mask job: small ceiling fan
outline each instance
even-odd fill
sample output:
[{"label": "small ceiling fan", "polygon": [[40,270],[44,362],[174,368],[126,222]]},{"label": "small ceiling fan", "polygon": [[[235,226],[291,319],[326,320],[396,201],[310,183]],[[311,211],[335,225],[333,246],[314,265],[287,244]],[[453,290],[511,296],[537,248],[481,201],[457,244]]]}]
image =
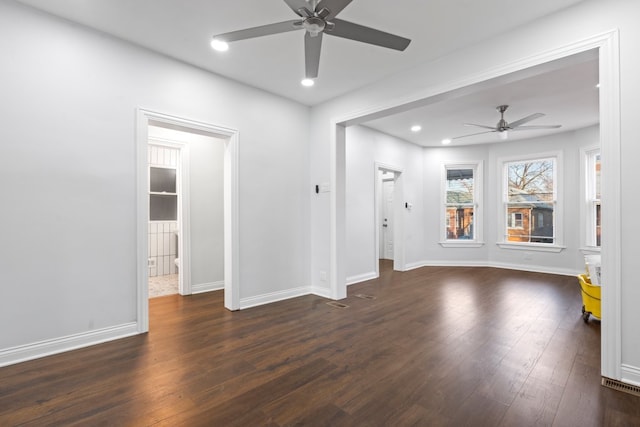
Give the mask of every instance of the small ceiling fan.
[{"label": "small ceiling fan", "polygon": [[305,74],[307,79],[313,79],[318,76],[318,72],[323,34],[340,37],[401,51],[405,50],[411,41],[405,38],[336,18],[336,16],[353,0],[283,0],[301,18],[292,20],[230,32],[214,36],[212,43],[215,49],[216,44],[225,50],[226,43],[231,42],[303,29],[305,30]]},{"label": "small ceiling fan", "polygon": [[544,116],[546,115],[542,113],[535,113],[510,123],[504,119],[504,112],[508,109],[509,105],[501,105],[495,108],[500,114],[501,118],[495,126],[490,126],[471,123],[464,123],[465,126],[474,126],[490,130],[481,132],[469,134],[451,138],[453,140],[477,135],[494,132],[498,132],[503,140],[508,138],[508,131],[538,130],[545,129],[553,129],[560,128],[562,125],[549,125],[527,126],[521,126],[524,124]]}]

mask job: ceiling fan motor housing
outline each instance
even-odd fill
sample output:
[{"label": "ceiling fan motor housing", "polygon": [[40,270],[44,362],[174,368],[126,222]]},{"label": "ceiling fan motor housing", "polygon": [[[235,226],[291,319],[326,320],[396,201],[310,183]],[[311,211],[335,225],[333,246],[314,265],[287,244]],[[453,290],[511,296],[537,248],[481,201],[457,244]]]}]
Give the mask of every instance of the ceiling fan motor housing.
[{"label": "ceiling fan motor housing", "polygon": [[497,123],[496,128],[499,132],[502,132],[511,129],[507,121],[503,119],[499,119],[501,120]]},{"label": "ceiling fan motor housing", "polygon": [[303,25],[304,29],[313,35],[316,35],[324,31],[327,23],[320,17],[313,16],[307,18],[303,21]]}]

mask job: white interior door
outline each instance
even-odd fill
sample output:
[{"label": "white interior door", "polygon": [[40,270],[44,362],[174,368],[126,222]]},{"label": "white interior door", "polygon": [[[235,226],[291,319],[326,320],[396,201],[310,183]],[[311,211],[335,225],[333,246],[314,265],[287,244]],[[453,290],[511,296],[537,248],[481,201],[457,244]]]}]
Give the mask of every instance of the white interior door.
[{"label": "white interior door", "polygon": [[393,202],[394,198],[394,192],[395,182],[392,180],[384,180],[382,186],[382,198],[381,233],[383,245],[382,246],[381,258],[392,260],[394,259],[394,220],[393,216],[394,212],[394,206]]}]

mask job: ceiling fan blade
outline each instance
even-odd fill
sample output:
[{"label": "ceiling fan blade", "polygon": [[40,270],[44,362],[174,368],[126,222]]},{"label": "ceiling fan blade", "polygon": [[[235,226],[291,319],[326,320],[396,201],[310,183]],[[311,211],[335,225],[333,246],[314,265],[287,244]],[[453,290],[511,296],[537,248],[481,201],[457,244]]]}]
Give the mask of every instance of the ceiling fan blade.
[{"label": "ceiling fan blade", "polygon": [[495,126],[489,126],[477,124],[471,123],[465,123],[462,125],[467,126],[471,126],[483,128],[487,129],[491,129],[493,131],[497,130]]},{"label": "ceiling fan blade", "polygon": [[291,20],[278,23],[271,24],[245,29],[221,34],[214,36],[214,39],[226,42],[231,42],[264,36],[298,30],[304,28],[299,24],[300,20]]},{"label": "ceiling fan blade", "polygon": [[353,23],[338,19],[333,19],[331,22],[336,25],[331,29],[325,29],[325,34],[349,39],[401,51],[405,50],[412,40],[395,35]]},{"label": "ceiling fan blade", "polygon": [[529,130],[550,129],[556,129],[561,127],[561,125],[542,125],[538,126],[519,126],[510,130],[514,131],[523,130]]},{"label": "ceiling fan blade", "polygon": [[518,120],[517,120],[513,122],[509,123],[509,127],[513,129],[523,124],[538,118],[545,116],[545,114],[541,113],[535,113]]},{"label": "ceiling fan blade", "polygon": [[305,74],[306,78],[311,79],[316,78],[318,75],[320,58],[322,41],[322,33],[317,34],[316,36],[312,36],[308,31],[305,35]]},{"label": "ceiling fan blade", "polygon": [[352,0],[321,0],[316,7],[316,11],[319,11],[325,8],[329,10],[329,15],[324,19],[331,20],[347,6],[351,3]]},{"label": "ceiling fan blade", "polygon": [[302,10],[306,8],[309,9],[310,4],[305,0],[284,0],[287,5],[297,14],[302,17],[307,17],[306,14],[301,13],[301,9]]},{"label": "ceiling fan blade", "polygon": [[478,135],[489,133],[496,132],[495,128],[494,130],[487,131],[470,134],[460,136],[452,138],[450,139],[453,140],[469,137],[473,136]]}]

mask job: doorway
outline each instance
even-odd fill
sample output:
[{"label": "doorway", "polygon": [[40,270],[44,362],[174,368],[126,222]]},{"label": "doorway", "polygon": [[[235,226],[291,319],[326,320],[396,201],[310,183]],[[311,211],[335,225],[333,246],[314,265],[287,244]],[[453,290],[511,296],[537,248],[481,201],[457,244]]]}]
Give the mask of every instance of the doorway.
[{"label": "doorway", "polygon": [[[149,296],[148,282],[149,272],[149,184],[148,145],[151,129],[158,128],[167,132],[176,131],[220,141],[222,186],[221,210],[223,235],[218,239],[221,243],[217,249],[223,256],[221,260],[223,281],[201,283],[195,275],[196,271],[191,271],[194,264],[192,255],[202,251],[191,251],[192,246],[199,245],[190,230],[195,216],[185,211],[184,207],[189,205],[189,191],[180,191],[182,214],[178,208],[177,259],[177,269],[180,279],[179,292],[186,295],[211,290],[213,286],[224,290],[224,306],[230,310],[238,310],[240,297],[238,278],[239,274],[238,235],[238,131],[233,129],[141,109],[137,115],[137,222],[137,308],[138,314],[137,323],[139,332],[147,332],[149,328],[148,300]],[[187,144],[181,148],[180,164],[182,168],[181,179],[177,180],[183,188],[190,186],[192,191],[195,181],[189,179],[188,166],[185,162],[189,148]],[[172,138],[161,138],[166,142]],[[206,204],[212,200],[201,200]],[[192,283],[195,276],[196,284]]]},{"label": "doorway", "polygon": [[397,167],[380,163],[375,163],[375,186],[375,212],[374,216],[375,232],[375,262],[376,277],[380,276],[380,260],[390,260],[395,271],[405,271],[404,263],[403,238],[403,200],[402,169]]},{"label": "doorway", "polygon": [[380,243],[379,241],[380,252],[379,259],[393,260],[394,256],[394,214],[393,209],[395,178],[395,173],[380,171],[382,191],[381,204],[380,208],[381,212],[380,219]]},{"label": "doorway", "polygon": [[183,228],[182,222],[183,212],[182,206],[184,186],[182,180],[182,163],[184,143],[160,139],[152,134],[161,133],[160,129],[150,125],[149,130],[150,137],[148,148],[149,182],[148,269],[149,298],[178,294],[185,295],[183,269],[180,265],[180,254],[184,251],[180,247],[180,232]]},{"label": "doorway", "polygon": [[[364,123],[370,118],[393,114],[417,105],[435,102],[446,97],[462,95],[472,88],[487,88],[499,84],[512,73],[532,69],[538,66],[543,68],[557,61],[570,60],[572,56],[593,50],[598,52],[600,79],[600,136],[603,166],[612,171],[619,171],[621,155],[619,58],[617,54],[619,43],[619,33],[615,30],[582,40],[518,61],[506,64],[487,73],[480,73],[460,81],[454,81],[438,88],[438,93],[429,92],[418,93],[410,100],[403,98],[387,104],[391,106],[362,110],[367,111],[332,118],[332,131],[330,137],[330,163],[331,178],[336,181],[335,191],[332,195],[330,217],[330,260],[332,267],[330,288],[334,299],[346,298],[346,284],[343,252],[345,229],[344,203],[338,203],[344,195],[345,181],[345,159],[346,127]],[[602,367],[601,376],[617,379],[621,378],[621,317],[619,313],[621,289],[620,239],[622,234],[616,216],[621,204],[620,185],[620,175],[614,174],[602,182],[602,192],[607,195],[607,210],[602,213],[602,226],[610,231],[602,237],[602,263],[603,281],[607,283],[602,292],[602,311],[611,315],[602,324],[601,347]]]}]

